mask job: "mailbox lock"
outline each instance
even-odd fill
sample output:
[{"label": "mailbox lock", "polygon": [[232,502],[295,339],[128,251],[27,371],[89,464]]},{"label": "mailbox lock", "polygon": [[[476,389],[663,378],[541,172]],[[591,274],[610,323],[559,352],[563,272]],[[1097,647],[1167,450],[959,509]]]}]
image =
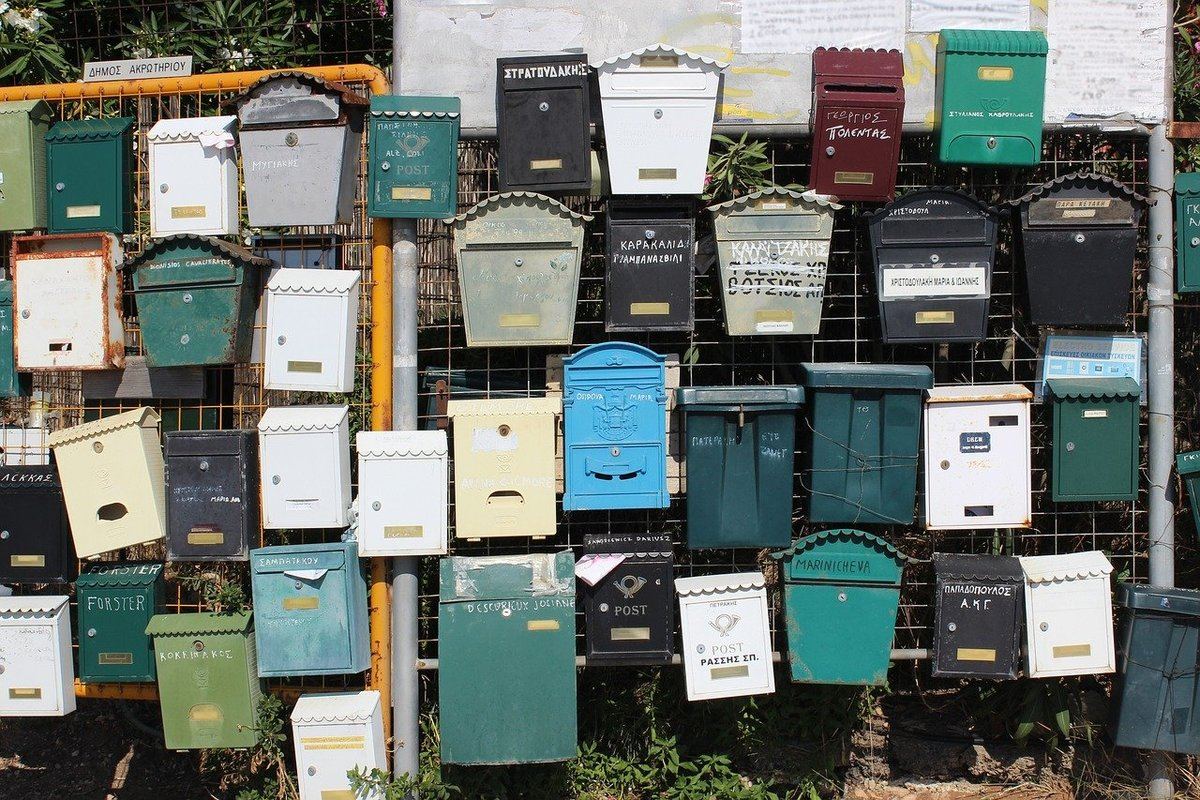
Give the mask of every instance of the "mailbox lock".
[{"label": "mailbox lock", "polygon": [[1076,243],[1084,243],[1086,239],[1085,235],[1082,233],[1077,233],[1074,238]]},{"label": "mailbox lock", "polygon": [[190,340],[190,335],[185,334],[180,337],[180,342],[183,346],[189,344]]},{"label": "mailbox lock", "polygon": [[0,540],[6,540],[11,537],[11,533],[7,530],[2,530],[4,531],[0,531]]},{"label": "mailbox lock", "polygon": [[987,141],[987,147],[990,149],[995,149],[997,146],[997,141],[995,137],[990,137]]},{"label": "mailbox lock", "polygon": [[847,598],[846,592],[842,591],[838,593],[837,598],[839,602],[846,602]]},{"label": "mailbox lock", "polygon": [[102,453],[104,449],[104,444],[98,441],[93,443],[92,447],[95,453]]},{"label": "mailbox lock", "polygon": [[833,146],[827,146],[825,150],[825,154],[830,157],[834,156],[836,151]]},{"label": "mailbox lock", "polygon": [[61,182],[57,182],[55,187],[57,191],[62,192],[65,188],[65,183]]},{"label": "mailbox lock", "polygon": [[168,192],[168,184],[164,183],[160,185],[159,189],[160,193],[164,194]]},{"label": "mailbox lock", "polygon": [[511,616],[512,612],[512,608],[504,608],[501,612],[502,617],[506,618]]},{"label": "mailbox lock", "polygon": [[209,464],[206,460],[202,460],[199,465],[199,469],[202,471],[207,471],[209,468]]},{"label": "mailbox lock", "polygon": [[202,652],[204,649],[204,643],[198,639],[193,642],[193,649],[197,652]]},{"label": "mailbox lock", "polygon": [[1,663],[0,665],[0,674],[3,674],[4,670],[4,667]]},{"label": "mailbox lock", "polygon": [[517,267],[522,267],[524,262],[522,258],[517,257],[519,258],[514,259],[514,265]]},{"label": "mailbox lock", "polygon": [[506,424],[501,424],[497,430],[500,436],[505,437],[509,436],[511,432],[510,426]]},{"label": "mailbox lock", "polygon": [[937,263],[940,262],[940,256],[937,254],[932,254],[930,257],[930,261],[933,263]]},{"label": "mailbox lock", "polygon": [[95,637],[97,632],[95,628],[89,628],[87,631],[87,636],[91,638]]},{"label": "mailbox lock", "polygon": [[654,117],[657,119],[661,119],[663,115],[663,113],[662,109],[656,109],[654,113]]},{"label": "mailbox lock", "polygon": [[1042,622],[1039,626],[1039,630],[1043,632],[1047,632],[1049,627],[1047,622]]},{"label": "mailbox lock", "polygon": [[294,587],[296,590],[300,590],[304,587],[301,581],[298,580],[294,582]]},{"label": "mailbox lock", "polygon": [[942,460],[939,465],[942,470],[948,470],[950,467],[950,462],[947,460]]},{"label": "mailbox lock", "polygon": [[192,293],[185,293],[182,298],[183,302],[186,304],[190,304],[193,299]]},{"label": "mailbox lock", "polygon": [[539,111],[543,112],[547,112],[550,107],[548,102],[543,101],[539,105]]},{"label": "mailbox lock", "polygon": [[310,776],[315,776],[317,772],[317,768],[310,765],[307,769],[307,774]]},{"label": "mailbox lock", "polygon": [[774,260],[778,260],[780,258],[780,254],[778,252],[774,252],[770,254],[770,259],[774,261]]},{"label": "mailbox lock", "polygon": [[602,613],[607,613],[609,609],[609,605],[606,603],[601,603],[599,606],[599,611]]},{"label": "mailbox lock", "polygon": [[1200,237],[1192,237],[1190,241],[1191,246],[1194,247],[1200,246]]},{"label": "mailbox lock", "polygon": [[956,623],[952,622],[948,623],[947,628],[950,632],[952,632],[956,631],[957,627]]},{"label": "mailbox lock", "polygon": [[385,161],[380,165],[380,169],[385,172],[390,170],[390,163]]},{"label": "mailbox lock", "polygon": [[22,311],[21,315],[23,319],[29,319],[31,314],[30,310],[26,309]]},{"label": "mailbox lock", "polygon": [[620,455],[621,451],[619,447],[611,447],[610,452],[611,456],[616,457]]},{"label": "mailbox lock", "polygon": [[298,143],[298,135],[294,132],[289,132],[285,138],[285,144],[289,147],[295,147]]},{"label": "mailbox lock", "polygon": [[1068,442],[1066,445],[1066,450],[1069,452],[1073,452],[1075,448],[1075,443],[1073,442]]},{"label": "mailbox lock", "polygon": [[656,237],[656,231],[648,229],[644,231],[644,237],[648,240],[654,240]]},{"label": "mailbox lock", "polygon": [[277,339],[277,344],[282,345],[286,344],[286,336],[280,335]]},{"label": "mailbox lock", "polygon": [[281,479],[279,475],[274,475],[272,478],[272,484],[275,485],[279,485],[281,481]]},{"label": "mailbox lock", "polygon": [[372,504],[372,510],[377,511],[381,510],[382,504],[378,501],[374,501]]}]

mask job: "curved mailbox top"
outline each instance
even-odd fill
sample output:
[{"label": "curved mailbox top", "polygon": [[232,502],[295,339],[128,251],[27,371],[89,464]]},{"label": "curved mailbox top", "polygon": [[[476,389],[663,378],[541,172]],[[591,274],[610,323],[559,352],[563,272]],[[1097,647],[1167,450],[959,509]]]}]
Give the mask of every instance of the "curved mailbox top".
[{"label": "curved mailbox top", "polygon": [[[604,382],[636,380],[657,382],[661,386],[665,386],[665,367],[666,357],[639,345],[623,342],[607,342],[590,346],[563,359],[564,371],[564,390],[568,399],[572,390],[578,386]],[[665,403],[665,393],[662,398]]]},{"label": "curved mailbox top", "polygon": [[858,529],[831,529],[800,538],[789,548],[771,554],[772,558],[783,561],[787,580],[884,584],[899,585],[904,565],[911,560],[883,538]]},{"label": "curved mailbox top", "polygon": [[958,232],[946,225],[957,218],[984,219],[991,222],[990,239],[995,240],[995,224],[999,218],[1001,211],[965,192],[951,187],[931,187],[906,193],[866,216],[873,233],[879,225],[886,223],[888,236],[883,239],[884,243],[940,241],[956,240]]}]

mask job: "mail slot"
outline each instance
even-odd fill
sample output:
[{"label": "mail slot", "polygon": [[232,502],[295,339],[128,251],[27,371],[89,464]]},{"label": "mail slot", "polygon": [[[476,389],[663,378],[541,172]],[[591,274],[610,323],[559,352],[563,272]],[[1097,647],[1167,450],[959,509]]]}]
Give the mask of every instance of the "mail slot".
[{"label": "mail slot", "polygon": [[249,543],[260,534],[259,441],[255,430],[171,432],[165,435],[165,482],[167,498],[167,556],[169,561],[243,561],[247,558]]},{"label": "mail slot", "polygon": [[1179,173],[1175,178],[1176,278],[1176,292],[1183,293],[1200,292],[1200,173]]},{"label": "mail slot", "polygon": [[723,302],[726,332],[730,335],[815,334],[819,332],[835,210],[843,207],[828,197],[811,192],[797,192],[779,187],[773,187],[708,207],[713,218],[720,269],[718,292]]},{"label": "mail slot", "polygon": [[883,338],[884,343],[929,342],[974,342],[986,339],[999,215],[995,209],[958,190],[937,188],[914,191],[893,201],[867,218],[876,273]]},{"label": "mail slot", "polygon": [[573,337],[585,223],[593,217],[577,213],[547,196],[525,192],[515,192],[491,196],[457,217],[443,220],[453,228],[467,346],[490,346],[570,344]]},{"label": "mail slot", "polygon": [[1020,668],[1021,625],[1023,620],[1024,574],[1018,559],[1010,556],[986,555],[965,555],[934,553],[933,560],[936,583],[932,670],[933,677],[950,677],[1016,679]]},{"label": "mail slot", "polygon": [[692,701],[775,693],[775,684],[765,577],[761,571],[676,578],[674,587],[679,598],[683,662],[688,701]]},{"label": "mail slot", "polygon": [[1113,672],[1115,668],[1114,642],[1110,582],[1112,566],[1100,551],[1073,554],[1020,557],[1024,578],[1026,628],[1025,673],[1030,678],[1055,677]]},{"label": "mail slot", "polygon": [[70,119],[56,123],[46,135],[48,219],[48,233],[107,231],[120,234],[132,230],[132,210],[130,177],[133,172],[131,132],[134,122],[133,117],[111,117],[100,119]]},{"label": "mail slot", "polygon": [[1138,471],[1140,460],[1139,402],[1140,388],[1133,378],[1052,378],[1045,383],[1053,406],[1052,499],[1056,502],[1100,500],[1135,500],[1138,492]]},{"label": "mail slot", "polygon": [[438,626],[438,679],[441,761],[456,764],[506,764],[566,761],[577,755],[574,559],[570,551],[508,556],[442,558]]},{"label": "mail slot", "polygon": [[813,152],[809,183],[814,191],[834,196],[844,201],[888,201],[895,191],[905,104],[903,56],[899,50],[834,48],[821,47],[814,50],[812,63],[813,85],[812,112]]},{"label": "mail slot", "polygon": [[501,191],[529,190],[538,192],[587,194],[592,190],[590,69],[585,53],[529,56],[497,59],[498,172]]},{"label": "mail slot", "polygon": [[606,317],[605,329],[609,332],[642,331],[692,331],[694,324],[693,298],[695,279],[695,222],[692,202],[668,202],[640,198],[632,200],[610,200],[608,207],[606,238],[608,251],[605,289]]},{"label": "mail slot", "polygon": [[156,123],[147,134],[149,173],[150,233],[153,238],[185,233],[215,236],[238,234],[238,176],[235,132],[237,116],[214,116],[197,118],[163,119]]},{"label": "mail slot", "polygon": [[429,97],[376,95],[370,99],[368,214],[373,217],[442,219],[454,215],[457,206],[458,148],[460,121],[460,100],[456,97]]},{"label": "mail slot", "polygon": [[0,176],[4,177],[0,196],[0,231],[26,231],[47,227],[46,168],[46,146],[45,137],[55,116],[49,104],[43,100],[25,100],[0,103],[0,140],[6,144],[0,152]]},{"label": "mail slot", "polygon": [[1176,470],[1186,487],[1189,503],[1192,510],[1192,519],[1196,530],[1200,532],[1200,451],[1194,451],[1178,453],[1176,457]]},{"label": "mail slot", "polygon": [[13,307],[13,282],[6,280],[0,280],[0,398],[15,398],[29,395],[32,389],[32,376],[19,374],[16,369]]},{"label": "mail slot", "polygon": [[934,124],[938,142],[938,159],[944,163],[995,166],[1034,166],[1040,161],[1048,43],[1045,34],[1039,31],[1009,31],[947,30],[940,31],[937,48],[937,80]]},{"label": "mail slot", "polygon": [[1019,212],[1018,243],[1024,260],[1032,323],[1040,325],[1092,326],[1124,326],[1129,309],[1140,218],[1150,202],[1118,181],[1093,173],[1083,172],[1060,177],[1010,203]]},{"label": "mail slot", "polygon": [[356,439],[358,462],[358,540],[360,556],[432,555],[445,553],[447,549],[448,483],[448,452],[446,431],[442,430],[426,431],[359,431]]},{"label": "mail slot", "polygon": [[805,440],[812,442],[806,451],[804,480],[810,495],[808,518],[812,521],[909,525],[913,521],[920,436],[922,390],[932,387],[932,373],[927,366],[853,364],[803,364],[804,382],[808,390]]},{"label": "mail slot", "polygon": [[348,510],[351,503],[348,406],[295,406],[268,408],[258,423],[260,459],[260,483],[263,495],[263,527],[267,529],[302,528],[343,528],[349,523]]},{"label": "mail slot", "polygon": [[356,800],[356,795],[351,791],[348,773],[354,770],[370,772],[376,768],[387,772],[388,764],[379,691],[339,692],[301,695],[292,711],[291,720],[300,800]]},{"label": "mail slot", "polygon": [[687,513],[687,534],[689,548],[780,547],[791,543],[796,417],[805,397],[801,386],[762,386],[758,387],[698,387],[677,389],[677,401],[686,419]]},{"label": "mail slot", "polygon": [[264,385],[269,389],[346,393],[353,390],[361,275],[358,270],[278,269],[267,284],[268,305],[264,367]]},{"label": "mail slot", "polygon": [[77,569],[76,555],[68,523],[62,488],[57,470],[52,466],[0,465],[0,583],[27,584],[64,583],[74,580]]},{"label": "mail slot", "polygon": [[91,564],[79,576],[76,583],[78,610],[79,678],[86,683],[125,682],[153,682],[157,676],[152,642],[145,630],[155,614],[162,612],[165,600],[165,589],[162,563],[115,563]]},{"label": "mail slot", "polygon": [[0,717],[63,716],[75,711],[74,669],[67,595],[19,596],[0,597],[0,663],[5,667],[0,673]]},{"label": "mail slot", "polygon": [[584,538],[585,554],[576,567],[576,574],[581,580],[579,587],[584,604],[587,636],[587,657],[589,662],[633,665],[670,663],[675,652],[675,619],[673,590],[674,566],[670,534],[586,534]]}]

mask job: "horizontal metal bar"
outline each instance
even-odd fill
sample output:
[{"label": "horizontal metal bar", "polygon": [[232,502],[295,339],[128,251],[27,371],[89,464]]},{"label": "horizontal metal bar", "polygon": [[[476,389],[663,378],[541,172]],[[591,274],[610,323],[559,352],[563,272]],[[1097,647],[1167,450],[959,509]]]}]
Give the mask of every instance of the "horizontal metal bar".
[{"label": "horizontal metal bar", "polygon": [[[1116,137],[1125,136],[1144,138],[1149,136],[1150,128],[1141,122],[1131,121],[1112,122],[1104,120],[1082,120],[1065,123],[1050,123],[1043,126],[1044,133],[1051,134],[1066,132],[1094,132]],[[725,135],[739,135],[746,133],[752,136],[771,138],[808,138],[811,134],[811,125],[807,123],[767,124],[752,124],[716,122],[712,131]],[[460,131],[460,138],[471,140],[497,139],[497,127],[463,127]],[[935,128],[929,123],[904,123],[902,132],[907,135],[920,136],[931,135]],[[1181,133],[1178,138],[1200,138],[1200,133],[1186,135]]]},{"label": "horizontal metal bar", "polygon": [[[890,657],[892,661],[905,661],[928,660],[930,657],[928,649],[892,649]],[[590,661],[584,656],[576,656],[575,663],[577,667],[592,667],[619,666],[603,662]],[[419,659],[416,663],[417,668],[421,670],[437,670],[439,666],[439,659],[435,658]],[[772,659],[774,663],[781,663],[784,659],[783,654],[777,651],[772,653]],[[671,665],[681,665],[682,661],[680,655],[674,655],[671,661]]]}]

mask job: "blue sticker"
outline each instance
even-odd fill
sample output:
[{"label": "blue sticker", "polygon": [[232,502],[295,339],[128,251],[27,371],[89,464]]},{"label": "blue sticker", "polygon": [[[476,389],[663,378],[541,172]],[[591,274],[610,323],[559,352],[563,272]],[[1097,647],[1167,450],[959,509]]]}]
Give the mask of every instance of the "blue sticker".
[{"label": "blue sticker", "polygon": [[989,432],[964,432],[960,434],[960,453],[990,452],[991,448],[991,436]]}]

